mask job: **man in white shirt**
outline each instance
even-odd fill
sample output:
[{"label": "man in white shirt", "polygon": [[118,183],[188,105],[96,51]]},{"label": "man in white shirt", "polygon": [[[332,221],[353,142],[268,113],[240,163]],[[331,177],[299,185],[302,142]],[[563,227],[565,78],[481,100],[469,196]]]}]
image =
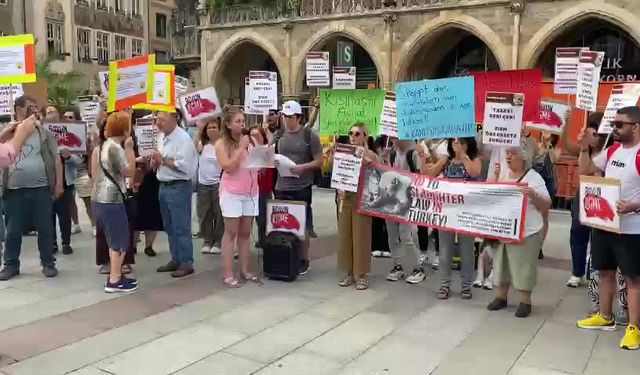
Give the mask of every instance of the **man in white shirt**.
[{"label": "man in white shirt", "polygon": [[158,112],[156,122],[158,129],[165,135],[158,145],[158,149],[152,152],[152,167],[157,167],[156,176],[160,183],[159,194],[159,202],[165,230],[168,237],[172,260],[168,263],[158,268],[157,272],[171,272],[171,276],[176,278],[188,276],[194,272],[193,263],[193,250],[191,220],[192,216],[192,185],[191,181],[196,169],[198,155],[192,140],[188,133],[177,125],[176,113]]},{"label": "man in white shirt", "polygon": [[591,317],[577,322],[578,327],[586,329],[615,330],[616,326],[612,311],[612,305],[616,291],[616,269],[619,268],[626,281],[628,288],[629,325],[620,344],[621,349],[635,350],[640,348],[640,333],[638,329],[640,322],[640,153],[640,108],[633,106],[618,110],[615,119],[612,123],[614,144],[591,160],[589,154],[589,137],[584,130],[580,137],[581,151],[579,161],[579,171],[581,175],[604,174],[604,177],[619,180],[621,184],[620,200],[614,204],[620,219],[620,234],[593,228],[591,250],[593,267],[600,272],[599,305],[601,311]]}]

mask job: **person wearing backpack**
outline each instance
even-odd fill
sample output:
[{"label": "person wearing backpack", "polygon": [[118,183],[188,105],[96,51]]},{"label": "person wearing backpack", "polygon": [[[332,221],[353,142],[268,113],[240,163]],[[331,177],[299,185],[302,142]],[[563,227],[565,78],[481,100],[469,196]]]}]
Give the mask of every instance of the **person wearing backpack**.
[{"label": "person wearing backpack", "polygon": [[629,324],[619,345],[621,349],[634,350],[640,349],[640,332],[638,328],[640,324],[640,252],[637,247],[640,242],[640,108],[633,106],[619,109],[612,124],[612,135],[615,143],[592,159],[589,154],[590,138],[584,128],[580,136],[581,152],[579,160],[579,174],[589,174],[594,171],[606,177],[619,180],[621,184],[620,200],[612,203],[620,217],[620,234],[593,228],[591,252],[593,267],[600,272],[599,303],[599,312],[588,318],[577,321],[577,326],[584,329],[612,331],[617,327],[613,314],[612,307],[617,288],[616,275],[617,267],[626,280],[628,291]]}]

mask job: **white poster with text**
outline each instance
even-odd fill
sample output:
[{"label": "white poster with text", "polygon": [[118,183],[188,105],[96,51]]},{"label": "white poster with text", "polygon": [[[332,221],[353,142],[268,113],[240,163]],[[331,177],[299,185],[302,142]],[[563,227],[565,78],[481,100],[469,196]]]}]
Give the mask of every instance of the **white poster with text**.
[{"label": "white poster with text", "polygon": [[356,67],[333,67],[333,89],[356,89]]},{"label": "white poster with text", "polygon": [[259,113],[266,113],[271,109],[278,109],[277,73],[265,71],[249,71],[249,106],[254,111],[259,111]]},{"label": "white poster with text", "polygon": [[308,87],[328,87],[330,84],[330,65],[329,52],[321,51],[309,51],[306,56],[306,81]]},{"label": "white poster with text", "polygon": [[331,188],[351,192],[357,192],[360,175],[364,154],[364,148],[351,145],[341,144],[337,144],[334,154],[331,182]]},{"label": "white poster with text", "polygon": [[640,84],[634,83],[630,83],[626,84],[622,84],[613,86],[611,92],[601,123],[598,130],[598,133],[603,134],[608,134],[612,132],[611,122],[615,120],[615,116],[618,110],[625,107],[638,105],[637,104],[640,97]]},{"label": "white poster with text", "polygon": [[597,100],[601,69],[604,58],[604,52],[586,51],[581,51],[579,60],[578,71],[578,78],[576,100],[576,107],[588,111],[595,112],[597,109]]},{"label": "white poster with text", "polygon": [[486,96],[483,126],[483,143],[496,146],[519,146],[522,130],[522,123],[524,103],[524,95],[520,93],[509,93],[487,92]]},{"label": "white poster with text", "polygon": [[570,94],[575,95],[577,91],[579,55],[581,51],[588,51],[590,48],[576,47],[561,47],[556,49],[555,62],[554,87],[554,94]]},{"label": "white poster with text", "polygon": [[390,137],[398,137],[397,114],[397,107],[396,96],[395,92],[387,91],[385,94],[381,116],[380,115],[381,123],[379,129],[380,134],[389,136]]}]

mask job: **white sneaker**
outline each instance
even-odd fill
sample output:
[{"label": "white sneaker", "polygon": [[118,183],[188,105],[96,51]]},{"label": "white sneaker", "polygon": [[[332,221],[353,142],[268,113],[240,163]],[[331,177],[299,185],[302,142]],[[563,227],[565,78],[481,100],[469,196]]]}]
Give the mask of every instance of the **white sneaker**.
[{"label": "white sneaker", "polygon": [[476,279],[472,285],[474,288],[482,288],[483,284],[482,280],[478,279],[477,280]]},{"label": "white sneaker", "polygon": [[419,263],[420,267],[425,266],[423,265],[427,264],[428,260],[426,252],[422,252],[422,253],[419,258]]},{"label": "white sneaker", "polygon": [[410,284],[417,284],[421,282],[425,279],[426,275],[424,271],[420,268],[415,268],[417,269],[414,269],[411,275],[407,277],[406,282]]},{"label": "white sneaker", "polygon": [[402,266],[398,264],[396,264],[386,277],[386,280],[391,281],[397,281],[403,278],[404,274]]},{"label": "white sneaker", "polygon": [[97,231],[96,227],[92,227],[92,236],[95,238],[97,235]]},{"label": "white sneaker", "polygon": [[390,258],[392,257],[391,252],[387,251],[383,251],[381,256],[384,258]]},{"label": "white sneaker", "polygon": [[80,225],[76,224],[72,225],[71,234],[78,234],[82,232]]},{"label": "white sneaker", "polygon": [[572,275],[568,280],[566,284],[567,287],[576,288],[580,287],[583,283],[583,281],[584,281],[582,277],[576,277]]},{"label": "white sneaker", "polygon": [[378,258],[382,256],[382,251],[376,250],[372,252],[372,256]]},{"label": "white sneaker", "polygon": [[439,264],[440,264],[439,260],[439,256],[436,255],[434,259],[431,264],[432,269],[437,270],[439,269]]},{"label": "white sneaker", "polygon": [[483,287],[483,289],[488,290],[493,290],[493,283],[489,278],[485,280]]},{"label": "white sneaker", "polygon": [[211,248],[209,246],[205,245],[203,245],[203,247],[201,249],[201,253],[204,254],[210,254]]},{"label": "white sneaker", "polygon": [[211,246],[210,250],[210,254],[221,254],[221,249],[215,246]]}]

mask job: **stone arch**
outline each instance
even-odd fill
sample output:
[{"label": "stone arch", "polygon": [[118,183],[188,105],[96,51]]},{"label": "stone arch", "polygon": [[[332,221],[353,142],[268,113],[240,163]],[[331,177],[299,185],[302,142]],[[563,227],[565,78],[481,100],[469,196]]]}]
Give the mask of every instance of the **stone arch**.
[{"label": "stone arch", "polygon": [[566,10],[550,20],[530,39],[523,51],[521,61],[525,63],[524,67],[533,68],[538,62],[538,60],[550,43],[557,37],[577,24],[590,18],[597,18],[612,24],[626,32],[640,45],[640,31],[631,27],[640,23],[640,19],[631,13],[613,5],[601,2],[589,1],[590,2],[580,4]]},{"label": "stone arch", "polygon": [[363,48],[371,58],[376,68],[379,78],[381,82],[386,82],[386,78],[384,73],[381,59],[376,48],[376,43],[363,32],[355,27],[350,27],[338,24],[329,24],[314,34],[301,48],[297,56],[293,57],[291,72],[293,88],[296,93],[301,90],[304,77],[304,68],[307,52],[311,51],[314,47],[323,43],[336,36],[343,36],[352,40]]},{"label": "stone arch", "polygon": [[500,69],[509,69],[511,60],[510,53],[510,48],[503,43],[498,35],[487,25],[481,21],[473,17],[465,15],[460,15],[452,16],[448,14],[445,16],[441,15],[423,25],[410,36],[396,55],[399,57],[394,59],[398,66],[394,74],[394,81],[398,82],[404,77],[420,47],[426,43],[435,41],[442,33],[450,29],[459,29],[467,32],[482,40],[491,51],[497,60]]}]

